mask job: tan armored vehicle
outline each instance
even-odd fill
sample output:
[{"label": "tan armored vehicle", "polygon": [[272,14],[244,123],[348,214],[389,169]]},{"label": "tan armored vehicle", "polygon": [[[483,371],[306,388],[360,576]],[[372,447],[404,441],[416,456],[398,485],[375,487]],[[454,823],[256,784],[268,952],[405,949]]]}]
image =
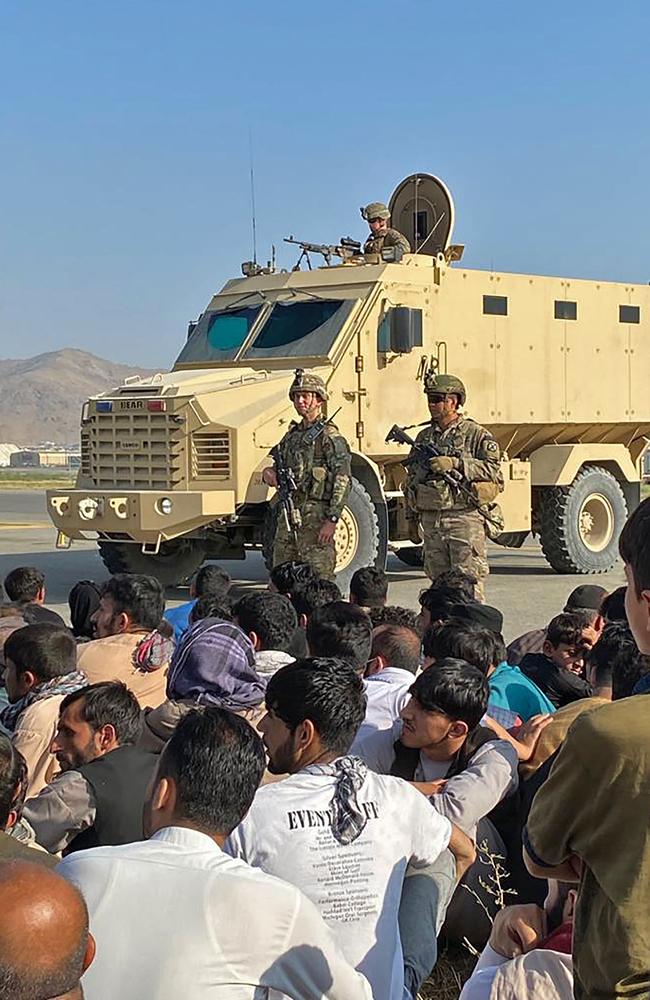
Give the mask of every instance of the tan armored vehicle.
[{"label": "tan armored vehicle", "polygon": [[96,531],[102,558],[110,571],[148,572],[169,584],[183,579],[207,558],[244,558],[247,549],[261,547],[268,557],[276,508],[261,476],[270,448],[281,438],[294,414],[287,393],[296,366],[316,370],[328,384],[329,409],[352,448],[353,490],[336,534],[339,580],[345,584],[356,567],[373,563],[383,567],[389,548],[413,566],[421,551],[409,543],[402,494],[404,448],[384,441],[391,424],[416,425],[428,417],[421,381],[427,369],[458,374],[468,387],[468,414],[489,428],[501,445],[506,489],[500,500],[507,526],[500,543],[518,547],[531,530],[538,535],[549,564],[560,573],[605,572],[616,560],[618,535],[628,511],[640,501],[640,459],[650,431],[649,287],[614,283],[464,269],[461,246],[451,244],[455,208],[445,184],[429,174],[406,177],[391,198],[392,225],[407,236],[414,251],[399,258],[399,247],[383,251],[383,257],[359,255],[351,240],[332,247],[301,244],[302,269],[287,272],[245,263],[244,276],[228,281],[189,330],[187,341],[170,373],[130,381],[85,403],[81,423],[81,468],[75,489],[48,491],[48,509],[63,545]]}]

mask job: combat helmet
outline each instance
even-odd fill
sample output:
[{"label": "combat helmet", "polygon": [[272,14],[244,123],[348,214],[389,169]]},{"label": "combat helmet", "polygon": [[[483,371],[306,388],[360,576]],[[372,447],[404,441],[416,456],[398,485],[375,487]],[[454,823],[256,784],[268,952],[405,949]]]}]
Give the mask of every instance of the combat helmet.
[{"label": "combat helmet", "polygon": [[325,402],[328,398],[328,394],[323,379],[318,375],[310,372],[306,372],[301,367],[295,370],[294,379],[289,389],[289,396],[292,400],[294,394],[298,392],[312,392],[319,396]]},{"label": "combat helmet", "polygon": [[448,374],[444,374],[426,373],[424,381],[424,390],[427,396],[434,394],[454,394],[458,395],[461,407],[465,404],[466,398],[466,390],[464,384],[458,377]]},{"label": "combat helmet", "polygon": [[388,207],[383,203],[375,202],[360,208],[361,215],[364,220],[369,221],[377,218],[385,220],[390,219],[390,213]]}]

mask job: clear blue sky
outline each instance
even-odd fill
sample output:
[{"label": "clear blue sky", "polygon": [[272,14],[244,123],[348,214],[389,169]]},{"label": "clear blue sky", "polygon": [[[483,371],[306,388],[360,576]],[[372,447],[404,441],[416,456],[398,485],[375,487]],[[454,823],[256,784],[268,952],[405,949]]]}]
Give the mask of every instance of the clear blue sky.
[{"label": "clear blue sky", "polygon": [[646,282],[650,279],[650,3],[457,1],[362,1],[218,3],[214,0],[111,0],[110,4],[75,0],[0,0],[0,355],[20,358],[70,345],[116,360],[163,367],[171,364],[184,339],[187,323],[250,254],[249,129],[256,172],[259,257],[275,242],[286,265],[294,260],[281,241],[290,232],[318,242],[365,234],[358,205],[387,198],[399,179],[415,170],[435,172],[449,184],[457,206],[456,240],[465,243],[468,266]]}]

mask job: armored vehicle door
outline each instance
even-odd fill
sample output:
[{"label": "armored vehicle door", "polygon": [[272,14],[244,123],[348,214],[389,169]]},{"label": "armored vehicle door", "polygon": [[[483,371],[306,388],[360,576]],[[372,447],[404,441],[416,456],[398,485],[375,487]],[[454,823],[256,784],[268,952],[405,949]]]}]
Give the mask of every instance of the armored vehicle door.
[{"label": "armored vehicle door", "polygon": [[451,194],[443,181],[430,174],[419,173],[409,176],[398,185],[390,198],[391,225],[407,237],[414,252],[435,256],[448,248],[452,234],[454,222],[454,204]]}]

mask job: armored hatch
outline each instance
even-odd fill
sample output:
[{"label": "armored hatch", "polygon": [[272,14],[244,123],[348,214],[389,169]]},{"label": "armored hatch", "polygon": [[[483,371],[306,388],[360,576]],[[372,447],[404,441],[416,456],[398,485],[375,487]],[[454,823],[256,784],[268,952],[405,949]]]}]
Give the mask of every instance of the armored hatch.
[{"label": "armored hatch", "polygon": [[391,224],[408,238],[415,253],[421,253],[433,256],[448,249],[452,235],[454,222],[454,203],[450,192],[442,180],[430,174],[419,173],[411,175],[402,181],[393,192],[390,200]]}]

